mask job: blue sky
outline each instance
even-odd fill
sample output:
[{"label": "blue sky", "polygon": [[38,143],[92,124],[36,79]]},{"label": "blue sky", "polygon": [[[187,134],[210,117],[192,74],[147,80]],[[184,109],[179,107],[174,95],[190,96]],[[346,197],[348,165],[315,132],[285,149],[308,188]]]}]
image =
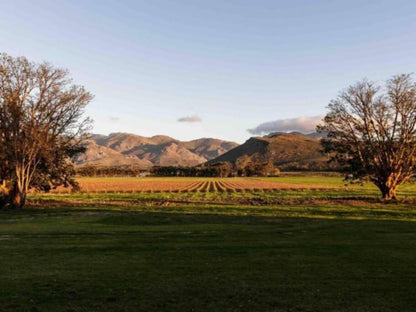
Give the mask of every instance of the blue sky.
[{"label": "blue sky", "polygon": [[2,1],[0,13],[0,51],[15,56],[24,56],[35,61],[47,61],[69,70],[76,83],[83,85],[96,96],[86,112],[95,120],[93,131],[97,133],[130,132],[146,136],[164,134],[185,140],[203,137],[214,137],[243,142],[257,129],[260,135],[263,123],[267,124],[267,131],[287,130],[283,125],[305,129],[304,124],[325,113],[327,104],[342,89],[363,78],[383,82],[394,74],[414,72],[416,67],[416,1],[367,1],[305,0],[301,1],[233,0],[70,1],[50,0],[24,1]]}]

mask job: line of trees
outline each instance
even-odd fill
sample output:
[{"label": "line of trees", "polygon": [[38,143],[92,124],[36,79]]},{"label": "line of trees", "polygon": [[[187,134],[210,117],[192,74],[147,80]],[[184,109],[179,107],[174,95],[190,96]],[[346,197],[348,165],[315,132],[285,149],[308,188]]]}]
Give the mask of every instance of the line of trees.
[{"label": "line of trees", "polygon": [[153,166],[150,171],[152,175],[159,176],[179,176],[202,177],[223,177],[246,176],[275,176],[280,173],[279,169],[275,167],[271,161],[265,162],[256,162],[246,159],[245,160],[234,165],[229,162],[220,162],[208,165],[193,167],[184,167],[168,166],[164,167],[160,166]]},{"label": "line of trees", "polygon": [[199,177],[221,177],[244,176],[275,176],[280,173],[279,169],[274,166],[271,161],[263,163],[259,162],[254,162],[250,160],[246,160],[235,165],[234,165],[229,162],[220,162],[208,165],[193,167],[163,166],[155,166],[149,169],[150,170],[142,169],[136,165],[112,166],[98,166],[90,165],[78,167],[75,172],[79,176],[91,177],[100,176],[126,176],[135,177],[148,174],[156,176],[176,176]]},{"label": "line of trees", "polygon": [[84,166],[76,168],[76,174],[80,176],[88,177],[103,176],[125,176],[134,177],[139,176],[145,171],[139,167],[134,165],[130,166],[99,166],[87,165],[89,166]]}]

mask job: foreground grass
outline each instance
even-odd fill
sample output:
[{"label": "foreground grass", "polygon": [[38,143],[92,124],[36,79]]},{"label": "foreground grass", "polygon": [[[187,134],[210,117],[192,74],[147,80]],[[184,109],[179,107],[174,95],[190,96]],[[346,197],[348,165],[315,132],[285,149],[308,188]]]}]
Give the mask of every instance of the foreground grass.
[{"label": "foreground grass", "polygon": [[416,303],[414,283],[416,276],[416,210],[406,203],[391,205],[368,203],[365,207],[353,203],[310,206],[306,205],[248,206],[203,203],[198,205],[150,206],[135,205],[95,206],[50,209],[38,207],[20,211],[0,211],[0,311],[413,311]]},{"label": "foreground grass", "polygon": [[317,189],[290,189],[273,191],[154,193],[114,193],[30,194],[28,209],[20,211],[0,211],[0,311],[413,311],[416,304],[416,291],[413,284],[416,277],[416,210],[415,205],[416,183],[405,184],[398,192],[404,201],[396,203],[381,203],[377,190],[369,184],[362,186],[345,186],[341,177],[309,176],[272,177],[277,182],[292,184],[329,186]]}]

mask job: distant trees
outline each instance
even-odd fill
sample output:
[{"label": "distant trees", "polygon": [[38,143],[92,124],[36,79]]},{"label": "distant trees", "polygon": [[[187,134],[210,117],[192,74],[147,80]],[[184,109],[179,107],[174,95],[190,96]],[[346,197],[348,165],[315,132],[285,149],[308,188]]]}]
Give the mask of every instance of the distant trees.
[{"label": "distant trees", "polygon": [[177,176],[200,177],[215,177],[220,176],[220,168],[213,166],[189,167],[164,166],[155,166],[150,169],[150,174],[157,176]]},{"label": "distant trees", "polygon": [[81,166],[76,169],[76,174],[80,176],[90,177],[101,176],[127,176],[131,177],[140,176],[143,170],[139,166],[135,165],[108,166],[100,166],[88,165],[86,166]]},{"label": "distant trees", "polygon": [[275,167],[271,161],[262,162],[258,161],[254,161],[248,156],[243,156],[243,158],[235,164],[225,161],[202,166],[192,167],[159,166],[152,167],[150,171],[152,175],[161,176],[183,176],[206,177],[221,177],[244,176],[270,176],[277,175],[280,173],[279,169]]},{"label": "distant trees", "polygon": [[47,63],[36,64],[23,57],[14,58],[5,54],[0,54],[0,189],[1,206],[10,205],[16,207],[24,207],[28,190],[34,188],[45,190],[61,185],[67,186],[76,184],[72,178],[74,171],[69,159],[77,153],[84,150],[80,139],[87,129],[90,121],[82,118],[86,105],[92,100],[92,95],[81,86],[73,85],[66,70],[55,68]]},{"label": "distant trees", "polygon": [[233,172],[233,167],[231,163],[229,162],[220,162],[210,165],[209,167],[215,175],[217,177],[228,177],[232,176]]},{"label": "distant trees", "polygon": [[272,176],[279,175],[280,171],[274,164],[272,158],[266,155],[261,157],[257,155],[253,155],[251,156],[247,155],[243,155],[236,159],[235,165],[236,175],[241,176]]},{"label": "distant trees", "polygon": [[383,89],[374,83],[365,80],[357,83],[340,93],[338,97],[329,104],[329,111],[324,120],[324,124],[318,127],[318,130],[328,132],[327,139],[322,141],[326,152],[332,153],[334,159],[338,161],[343,166],[349,177],[355,180],[361,180],[367,178],[377,186],[385,200],[396,199],[396,191],[398,186],[409,179],[415,173],[416,155],[416,86],[410,75],[397,75],[389,80]]}]

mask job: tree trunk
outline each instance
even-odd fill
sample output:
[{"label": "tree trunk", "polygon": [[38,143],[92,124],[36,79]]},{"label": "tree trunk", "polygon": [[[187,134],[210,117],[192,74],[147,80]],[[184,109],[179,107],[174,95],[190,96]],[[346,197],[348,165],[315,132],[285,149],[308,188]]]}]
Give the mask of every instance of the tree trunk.
[{"label": "tree trunk", "polygon": [[2,180],[2,182],[0,186],[0,209],[3,208],[7,207],[7,206],[9,203],[9,198],[10,190],[7,186],[7,182],[6,180]]},{"label": "tree trunk", "polygon": [[390,200],[397,200],[396,189],[397,191],[397,185],[390,186],[382,185],[383,186],[378,186],[382,194],[383,200],[389,201]]},{"label": "tree trunk", "polygon": [[26,193],[24,190],[20,190],[18,186],[16,185],[15,185],[10,193],[10,204],[15,208],[23,208],[25,204],[26,200]]}]

